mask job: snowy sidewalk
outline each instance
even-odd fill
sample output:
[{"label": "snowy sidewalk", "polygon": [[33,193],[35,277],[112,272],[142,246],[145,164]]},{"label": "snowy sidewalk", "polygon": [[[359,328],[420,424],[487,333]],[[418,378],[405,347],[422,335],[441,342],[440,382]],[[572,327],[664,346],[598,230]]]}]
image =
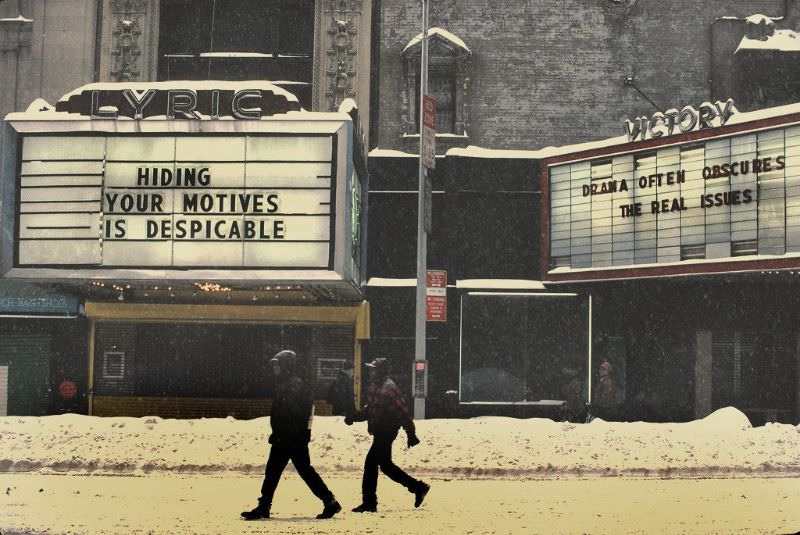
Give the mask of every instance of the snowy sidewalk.
[{"label": "snowy sidewalk", "polygon": [[285,476],[276,493],[272,520],[247,523],[239,519],[239,511],[253,507],[260,484],[260,477],[235,475],[182,475],[154,474],[138,477],[122,476],[5,474],[0,495],[0,531],[4,533],[78,533],[87,535],[115,533],[224,534],[283,533],[375,534],[544,533],[660,533],[760,533],[779,534],[800,531],[800,479],[673,480],[609,478],[532,481],[457,481],[431,480],[432,489],[422,508],[414,510],[410,494],[384,477],[379,478],[379,513],[358,515],[349,511],[360,499],[360,481],[356,478],[331,477],[325,480],[346,509],[332,520],[320,521],[313,519],[322,507],[297,476]]},{"label": "snowy sidewalk", "polygon": [[[395,443],[394,456],[397,464],[421,476],[461,479],[540,479],[544,478],[613,476],[688,478],[695,477],[800,476],[800,426],[774,424],[752,429],[744,414],[730,407],[718,411],[703,420],[683,424],[613,423],[598,421],[577,425],[541,419],[518,419],[491,417],[463,420],[428,420],[416,422],[422,444],[407,451],[403,432]],[[102,418],[74,415],[40,417],[0,417],[0,472],[143,474],[167,472],[201,474],[262,474],[268,448],[269,418],[241,421],[229,419],[167,420],[156,418]],[[340,417],[317,417],[314,422],[311,459],[321,474],[352,476],[359,475],[370,440],[364,423],[346,427]]]}]

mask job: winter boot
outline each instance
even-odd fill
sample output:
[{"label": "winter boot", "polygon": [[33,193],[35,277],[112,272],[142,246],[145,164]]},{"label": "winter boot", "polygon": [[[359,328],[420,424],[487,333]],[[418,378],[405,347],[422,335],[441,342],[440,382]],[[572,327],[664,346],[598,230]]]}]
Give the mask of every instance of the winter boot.
[{"label": "winter boot", "polygon": [[377,506],[376,504],[372,504],[362,503],[362,504],[353,509],[352,508],[352,512],[362,513],[367,512],[377,512]]},{"label": "winter boot", "polygon": [[253,510],[249,511],[245,511],[241,513],[241,517],[245,520],[251,521],[253,520],[270,519],[270,506],[260,502]]},{"label": "winter boot", "polygon": [[325,504],[322,512],[315,518],[320,519],[327,519],[331,518],[336,514],[342,510],[341,506],[335,498],[331,498],[329,502]]},{"label": "winter boot", "polygon": [[430,489],[430,485],[429,485],[421,481],[417,488],[414,492],[415,496],[415,500],[414,505],[416,509],[422,504],[425,497]]}]

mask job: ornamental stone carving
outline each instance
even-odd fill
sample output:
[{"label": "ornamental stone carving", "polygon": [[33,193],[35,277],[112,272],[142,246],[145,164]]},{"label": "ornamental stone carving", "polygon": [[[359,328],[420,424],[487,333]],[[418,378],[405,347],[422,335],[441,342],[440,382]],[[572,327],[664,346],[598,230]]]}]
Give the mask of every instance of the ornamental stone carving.
[{"label": "ornamental stone carving", "polygon": [[[330,45],[326,51],[327,65],[325,72],[326,76],[326,89],[325,93],[328,103],[328,111],[335,111],[344,99],[355,97],[357,93],[354,84],[357,72],[356,67],[356,61],[357,49],[355,45],[355,37],[358,33],[357,27],[352,18],[358,16],[348,11],[337,11],[330,13],[327,33],[330,37],[329,41]],[[348,7],[346,2],[338,2],[339,7]]]},{"label": "ornamental stone carving", "polygon": [[115,45],[111,52],[113,58],[113,63],[111,73],[116,81],[127,81],[138,80],[140,73],[138,62],[141,52],[138,43],[141,32],[138,20],[117,19],[116,23],[116,27],[113,31]]},{"label": "ornamental stone carving", "polygon": [[159,0],[104,0],[102,25],[103,31],[101,39],[101,81],[146,81],[155,79],[157,35],[159,4]]}]

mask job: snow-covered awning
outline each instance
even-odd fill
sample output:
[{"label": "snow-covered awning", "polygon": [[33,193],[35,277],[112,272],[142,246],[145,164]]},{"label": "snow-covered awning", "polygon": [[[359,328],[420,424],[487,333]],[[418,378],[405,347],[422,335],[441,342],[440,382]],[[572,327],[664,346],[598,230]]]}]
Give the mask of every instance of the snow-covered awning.
[{"label": "snow-covered awning", "polygon": [[545,286],[542,281],[519,279],[465,279],[456,281],[456,288],[468,290],[544,290]]},{"label": "snow-covered awning", "polygon": [[368,279],[367,284],[368,287],[415,287],[417,282],[417,278],[387,278],[373,277]]}]

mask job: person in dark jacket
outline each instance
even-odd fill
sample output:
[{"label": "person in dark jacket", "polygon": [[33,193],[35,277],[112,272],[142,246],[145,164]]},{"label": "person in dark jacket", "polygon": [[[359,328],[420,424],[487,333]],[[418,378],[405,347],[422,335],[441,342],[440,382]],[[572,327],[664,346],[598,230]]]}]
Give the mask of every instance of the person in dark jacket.
[{"label": "person in dark jacket", "polygon": [[594,399],[592,405],[594,415],[608,421],[613,421],[617,419],[616,402],[616,384],[612,374],[613,368],[610,362],[604,358],[602,360],[598,370],[598,381],[594,393]]},{"label": "person in dark jacket", "polygon": [[377,478],[379,469],[391,479],[403,485],[407,490],[415,495],[415,507],[419,507],[430,489],[429,485],[410,476],[392,462],[391,457],[392,444],[402,426],[406,432],[408,447],[413,447],[419,443],[404,397],[392,379],[387,376],[388,371],[386,359],[377,358],[367,364],[369,385],[367,393],[367,405],[353,415],[345,418],[345,423],[350,426],[355,421],[368,421],[368,431],[373,437],[373,442],[366,457],[362,482],[362,504],[352,510],[355,512],[377,512]]},{"label": "person in dark jacket", "polygon": [[565,401],[561,408],[562,414],[565,420],[569,422],[576,423],[586,422],[586,404],[584,399],[583,384],[580,377],[580,371],[575,368],[566,368],[562,371],[566,377],[566,381],[562,389],[562,394]]},{"label": "person in dark jacket", "polygon": [[269,519],[273,496],[283,471],[290,459],[297,472],[311,490],[324,504],[324,510],[316,517],[320,519],[331,518],[341,510],[341,506],[310,463],[308,444],[310,440],[313,411],[312,395],[305,383],[297,374],[297,354],[290,350],[283,350],[276,354],[271,360],[276,381],[276,388],[271,410],[271,423],[272,433],[269,438],[270,450],[258,505],[253,510],[242,512],[241,516],[246,520]]},{"label": "person in dark jacket", "polygon": [[327,396],[327,400],[332,406],[332,415],[344,416],[351,415],[354,411],[353,365],[350,361],[345,361],[337,377],[329,389]]}]

